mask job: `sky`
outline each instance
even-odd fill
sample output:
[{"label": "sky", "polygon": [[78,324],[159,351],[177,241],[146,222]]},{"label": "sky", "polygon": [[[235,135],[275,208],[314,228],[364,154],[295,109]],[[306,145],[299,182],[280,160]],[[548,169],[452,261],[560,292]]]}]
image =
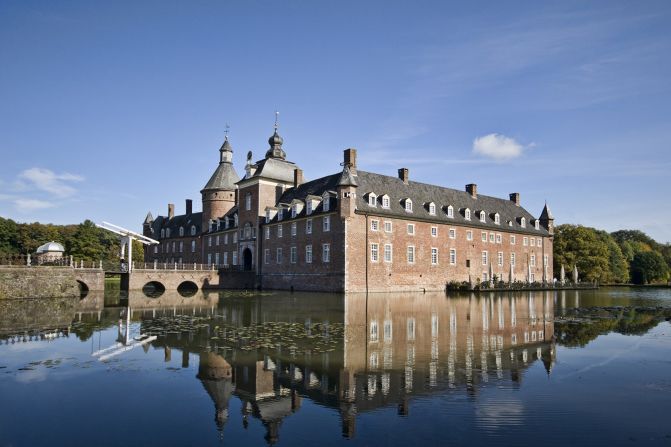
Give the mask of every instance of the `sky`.
[{"label": "sky", "polygon": [[660,242],[671,242],[671,1],[564,1],[560,2],[342,1],[60,1],[0,0],[0,216],[22,222],[79,223],[86,219],[110,222],[138,231],[147,212],[166,215],[168,203],[176,203],[176,212],[182,214],[188,197],[200,211],[200,191],[216,167],[227,124],[237,171],[242,177],[247,151],[260,160],[267,149],[277,110],[287,158],[302,168],[308,180],[340,171],[344,148],[357,148],[359,169],[395,176],[399,167],[409,167],[411,180],[459,189],[476,182],[480,194],[506,198],[510,192],[520,192],[522,205],[538,217],[546,201],[558,223],[580,224],[606,230],[641,229]]}]

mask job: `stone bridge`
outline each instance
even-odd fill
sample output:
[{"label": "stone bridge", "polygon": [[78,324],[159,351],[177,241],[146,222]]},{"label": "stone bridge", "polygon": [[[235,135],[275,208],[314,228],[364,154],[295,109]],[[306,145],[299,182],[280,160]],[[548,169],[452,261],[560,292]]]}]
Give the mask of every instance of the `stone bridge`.
[{"label": "stone bridge", "polygon": [[192,287],[195,285],[198,289],[219,288],[219,276],[217,270],[170,270],[136,269],[127,274],[122,274],[122,279],[121,288],[124,290],[140,290],[149,284],[168,290],[176,290],[181,287]]}]

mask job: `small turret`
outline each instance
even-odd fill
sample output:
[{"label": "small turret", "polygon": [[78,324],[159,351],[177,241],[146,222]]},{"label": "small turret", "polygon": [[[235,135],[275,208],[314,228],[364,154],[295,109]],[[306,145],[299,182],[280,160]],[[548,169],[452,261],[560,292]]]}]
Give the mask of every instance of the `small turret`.
[{"label": "small turret", "polygon": [[546,202],[539,219],[540,225],[547,230],[550,235],[554,235],[554,218]]}]

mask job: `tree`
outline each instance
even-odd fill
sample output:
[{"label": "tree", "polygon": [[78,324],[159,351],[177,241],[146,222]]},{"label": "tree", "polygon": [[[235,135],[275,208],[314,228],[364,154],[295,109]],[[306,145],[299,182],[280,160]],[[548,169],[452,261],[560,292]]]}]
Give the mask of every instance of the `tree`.
[{"label": "tree", "polygon": [[554,243],[554,271],[559,273],[562,263],[569,271],[576,265],[581,277],[590,281],[595,281],[607,282],[611,276],[609,264],[610,253],[608,245],[599,235],[596,229],[587,227],[566,224],[556,227]]},{"label": "tree", "polygon": [[18,253],[18,243],[17,238],[18,226],[13,220],[0,217],[0,254],[14,254]]},{"label": "tree", "polygon": [[77,229],[66,247],[66,251],[77,259],[82,259],[86,261],[96,261],[105,258],[106,248],[102,241],[103,238],[101,232],[102,230],[95,226],[93,222],[87,219],[77,227]]},{"label": "tree", "polygon": [[660,253],[655,251],[651,251],[647,252],[640,252],[635,255],[631,265],[631,272],[632,280],[638,284],[646,284],[657,281],[666,279],[668,274],[668,266]]},{"label": "tree", "polygon": [[598,231],[597,233],[599,238],[606,244],[608,251],[608,265],[609,263],[608,273],[602,281],[610,283],[626,283],[629,279],[629,263],[623,254],[619,246],[613,237],[608,233],[604,231]]}]

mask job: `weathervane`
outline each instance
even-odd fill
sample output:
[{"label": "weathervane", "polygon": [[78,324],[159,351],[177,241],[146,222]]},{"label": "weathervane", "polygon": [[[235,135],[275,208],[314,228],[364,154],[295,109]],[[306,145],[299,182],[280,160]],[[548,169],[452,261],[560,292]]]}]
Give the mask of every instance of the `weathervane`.
[{"label": "weathervane", "polygon": [[278,129],[279,125],[278,123],[279,115],[279,111],[275,111],[275,120],[274,129],[276,134]]},{"label": "weathervane", "polygon": [[228,123],[226,123],[225,126],[225,139],[227,140],[230,127]]}]

